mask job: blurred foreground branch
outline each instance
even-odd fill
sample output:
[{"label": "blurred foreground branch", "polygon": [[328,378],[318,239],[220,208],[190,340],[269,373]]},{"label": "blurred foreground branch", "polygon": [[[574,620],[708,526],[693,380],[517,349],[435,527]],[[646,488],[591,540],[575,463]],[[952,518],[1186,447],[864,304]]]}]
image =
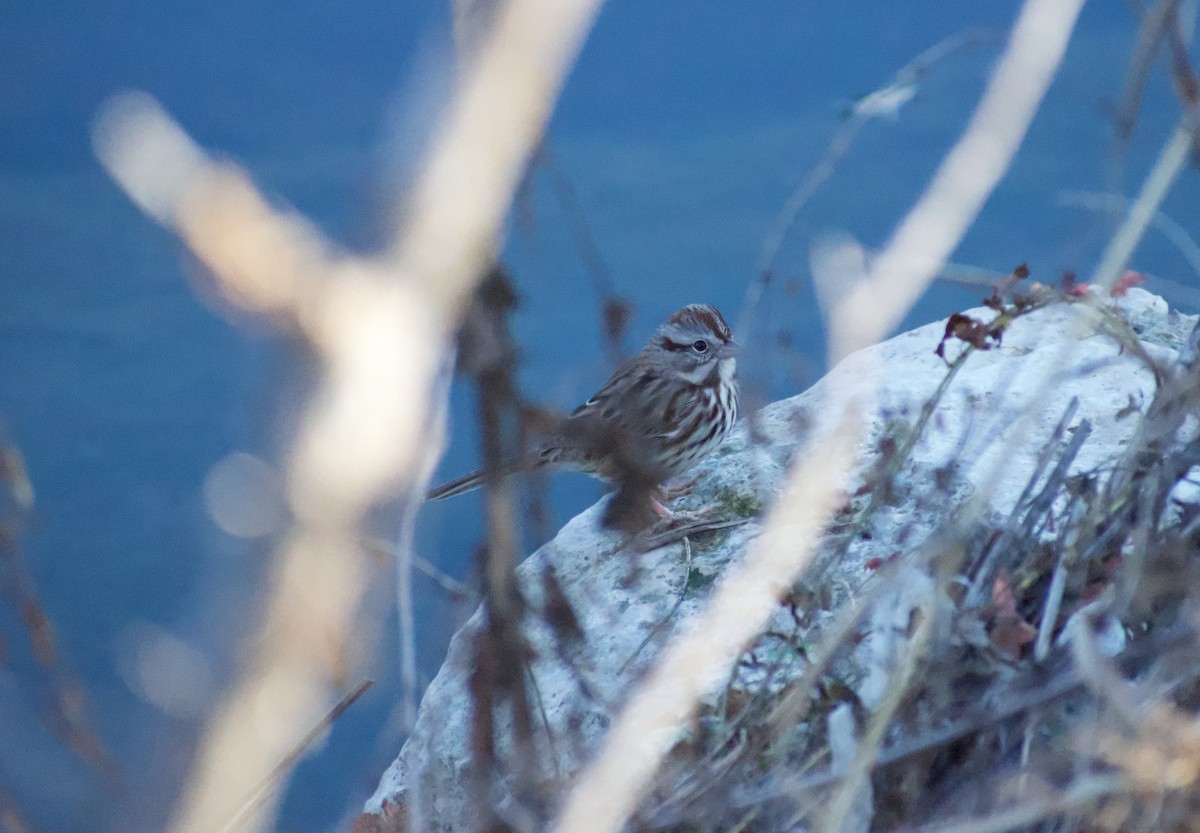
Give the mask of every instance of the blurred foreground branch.
[{"label": "blurred foreground branch", "polygon": [[[330,704],[329,681],[367,581],[358,525],[372,505],[396,491],[420,495],[417,479],[439,447],[427,442],[432,420],[431,397],[461,311],[492,255],[495,237],[515,184],[546,121],[558,91],[599,6],[598,0],[512,0],[497,11],[493,28],[464,73],[402,213],[394,245],[383,259],[356,259],[337,253],[310,224],[271,207],[241,171],[207,157],[148,95],[122,95],[107,106],[94,130],[97,153],[111,174],[145,212],[180,235],[234,302],[297,328],[311,341],[322,362],[321,385],[305,415],[287,460],[288,498],[296,523],[278,551],[262,624],[239,678],[205,733],[197,761],[171,826],[177,832],[224,830],[256,783]],[[273,813],[279,792],[274,786],[258,808],[245,814],[245,827],[259,830]]]}]

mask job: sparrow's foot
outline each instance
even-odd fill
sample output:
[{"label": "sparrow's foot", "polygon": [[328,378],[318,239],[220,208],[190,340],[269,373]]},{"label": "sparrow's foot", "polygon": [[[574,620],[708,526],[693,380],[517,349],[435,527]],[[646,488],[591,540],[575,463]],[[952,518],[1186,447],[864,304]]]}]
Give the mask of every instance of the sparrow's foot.
[{"label": "sparrow's foot", "polygon": [[[650,499],[651,506],[656,515],[662,520],[671,520],[677,517],[675,513],[664,505],[657,497],[651,496]],[[665,494],[662,496],[666,499]]]},{"label": "sparrow's foot", "polygon": [[716,504],[709,504],[694,510],[685,510],[677,511],[669,509],[658,499],[651,497],[651,505],[655,513],[661,519],[656,525],[664,523],[682,523],[705,518],[713,514],[716,509]]},{"label": "sparrow's foot", "polygon": [[662,486],[659,490],[664,501],[669,502],[688,495],[692,492],[699,480],[699,474],[673,483],[669,486]]}]

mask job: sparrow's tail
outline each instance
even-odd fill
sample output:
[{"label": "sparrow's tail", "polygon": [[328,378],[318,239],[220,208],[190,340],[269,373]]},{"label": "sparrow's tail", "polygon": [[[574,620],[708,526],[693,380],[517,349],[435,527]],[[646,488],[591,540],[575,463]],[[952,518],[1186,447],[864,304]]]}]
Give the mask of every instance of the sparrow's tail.
[{"label": "sparrow's tail", "polygon": [[[558,446],[550,446],[523,456],[518,459],[505,462],[500,467],[500,476],[505,477],[537,470],[556,469],[577,469],[581,467]],[[426,495],[426,500],[440,500],[451,497],[482,487],[485,480],[484,470],[480,469],[432,488]]]},{"label": "sparrow's tail", "polygon": [[442,484],[430,490],[426,496],[426,500],[440,500],[461,494],[481,487],[484,483],[484,471],[480,469]]}]

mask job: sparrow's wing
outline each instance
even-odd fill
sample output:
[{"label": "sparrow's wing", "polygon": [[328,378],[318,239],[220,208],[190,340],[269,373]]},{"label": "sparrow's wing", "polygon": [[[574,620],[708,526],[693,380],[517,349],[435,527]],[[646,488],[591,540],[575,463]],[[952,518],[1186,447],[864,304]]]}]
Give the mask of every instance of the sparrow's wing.
[{"label": "sparrow's wing", "polygon": [[617,465],[656,468],[661,449],[680,429],[683,416],[691,411],[697,393],[692,385],[674,386],[663,374],[662,370],[648,363],[635,361],[621,368],[591,398],[572,413],[543,451],[561,466],[566,460],[586,470],[593,470],[615,457],[625,462]]}]

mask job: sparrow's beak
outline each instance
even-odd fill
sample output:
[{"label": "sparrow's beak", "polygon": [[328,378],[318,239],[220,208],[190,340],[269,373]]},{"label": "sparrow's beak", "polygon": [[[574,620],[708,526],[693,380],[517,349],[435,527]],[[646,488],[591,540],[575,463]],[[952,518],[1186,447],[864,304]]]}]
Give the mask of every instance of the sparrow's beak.
[{"label": "sparrow's beak", "polygon": [[718,351],[718,358],[723,359],[736,358],[741,352],[742,348],[740,344],[731,339],[723,344]]}]

